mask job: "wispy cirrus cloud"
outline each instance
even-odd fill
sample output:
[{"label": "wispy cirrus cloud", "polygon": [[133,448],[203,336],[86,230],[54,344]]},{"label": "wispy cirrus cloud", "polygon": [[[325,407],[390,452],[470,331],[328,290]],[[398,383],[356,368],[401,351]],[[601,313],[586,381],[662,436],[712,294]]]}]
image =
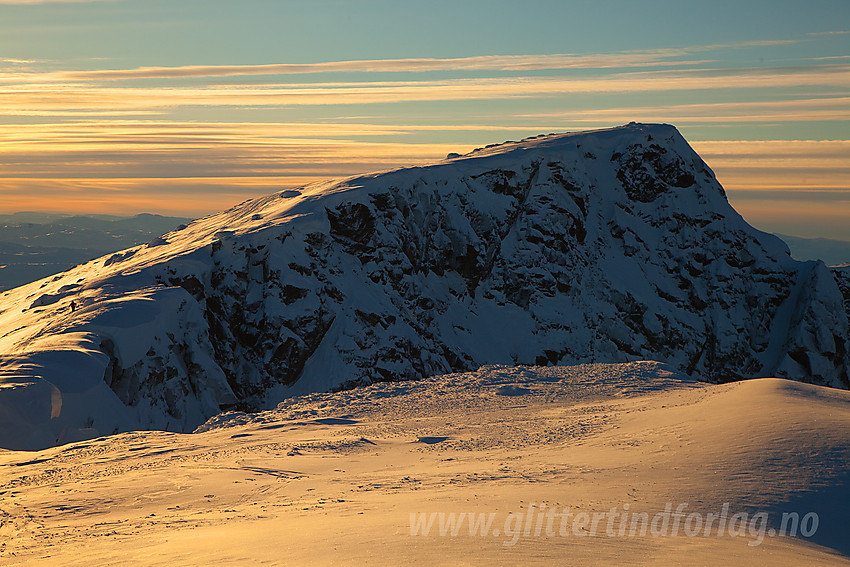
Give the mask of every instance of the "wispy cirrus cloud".
[{"label": "wispy cirrus cloud", "polygon": [[440,158],[452,151],[464,151],[472,148],[456,144],[401,141],[403,135],[415,132],[415,127],[402,125],[338,124],[309,124],[191,123],[159,121],[125,122],[103,122],[38,124],[0,126],[0,175],[5,181],[10,179],[66,177],[80,179],[110,178],[194,178],[200,175],[212,178],[272,178],[292,184],[306,179],[313,181],[329,177],[415,164]]},{"label": "wispy cirrus cloud", "polygon": [[847,221],[850,213],[850,140],[813,141],[809,140],[762,140],[758,141],[714,141],[692,142],[692,146],[714,170],[726,190],[730,204],[751,223],[764,230],[848,240]]},{"label": "wispy cirrus cloud", "polygon": [[638,72],[575,77],[528,77],[377,82],[301,83],[297,84],[181,86],[156,88],[105,86],[78,84],[23,84],[7,83],[0,95],[0,114],[36,116],[42,113],[133,112],[196,106],[211,107],[282,107],[379,104],[406,102],[517,99],[556,97],[571,94],[638,93],[655,92],[732,90],[807,87],[850,89],[850,64],[826,64],[784,69],[716,69]]},{"label": "wispy cirrus cloud", "polygon": [[173,67],[144,67],[129,69],[78,71],[68,71],[57,75],[62,78],[72,80],[165,79],[170,78],[202,78],[242,76],[306,74],[348,72],[377,73],[447,71],[528,71],[586,69],[598,69],[707,64],[712,60],[681,60],[675,59],[699,53],[725,49],[793,44],[797,40],[767,40],[638,51],[630,51],[601,54],[500,55],[457,58],[422,58],[363,60],[311,63],[294,63],[251,65],[196,65]]},{"label": "wispy cirrus cloud", "polygon": [[688,124],[712,124],[778,122],[797,122],[850,120],[850,97],[821,97],[811,98],[769,101],[678,104],[659,106],[633,106],[598,109],[587,109],[549,113],[539,113],[519,114],[519,118],[566,121],[571,124],[605,125],[632,121],[657,122],[668,122],[681,125]]},{"label": "wispy cirrus cloud", "polygon": [[72,80],[164,79],[172,78],[205,78],[239,76],[282,75],[350,72],[367,73],[427,72],[434,71],[521,71],[618,68],[683,65],[692,65],[710,62],[706,60],[686,61],[670,61],[666,59],[687,54],[685,50],[665,50],[665,51],[600,55],[553,55],[485,56],[450,59],[434,59],[428,58],[410,59],[365,60],[296,64],[231,65],[198,65],[174,67],[143,67],[131,69],[76,71],[64,72],[56,75],[60,78]]},{"label": "wispy cirrus cloud", "polygon": [[[59,148],[46,162],[32,155],[34,168],[22,177],[2,170],[3,185],[0,189],[3,210],[21,210],[28,203],[42,210],[131,212],[145,210],[191,215],[199,214],[198,194],[202,194],[205,213],[223,209],[247,197],[334,177],[436,160],[449,151],[467,151],[466,147],[448,144],[403,144],[392,142],[362,143],[343,140],[292,139],[290,144],[234,143],[224,140],[157,139],[158,149],[147,149],[143,143],[133,143],[128,132],[127,147],[117,147],[113,136],[87,146]],[[846,155],[850,148],[850,141],[819,142],[772,140],[757,142],[731,140],[693,143],[727,189],[731,203],[751,221],[769,228],[773,222],[803,228],[817,218],[833,227],[835,235],[840,237],[850,210],[850,189],[841,181],[847,179]],[[177,167],[162,167],[166,160],[177,163]],[[150,135],[161,137],[154,129]]]},{"label": "wispy cirrus cloud", "polygon": [[39,4],[62,3],[80,3],[105,2],[118,1],[116,0],[0,0],[0,5],[30,5]]},{"label": "wispy cirrus cloud", "polygon": [[720,172],[718,176],[727,188],[733,191],[787,191],[791,192],[837,190],[850,198],[850,162],[846,159],[850,153],[850,140],[762,140],[758,141],[703,141],[691,142],[694,148],[712,168]]},{"label": "wispy cirrus cloud", "polygon": [[[163,121],[105,121],[0,126],[0,175],[3,179],[4,207],[14,208],[15,198],[36,190],[43,195],[65,195],[52,206],[68,207],[76,201],[81,209],[101,200],[130,210],[143,204],[135,199],[145,195],[153,204],[162,193],[174,196],[155,210],[187,214],[199,209],[192,195],[203,189],[208,212],[222,208],[239,199],[323,179],[439,160],[449,152],[465,153],[473,146],[454,143],[426,143],[404,140],[429,131],[493,131],[492,136],[502,136],[509,130],[524,135],[559,129],[555,126],[526,126],[373,124],[365,123],[230,123]],[[799,199],[802,193],[834,196],[834,200],[848,197],[850,141],[731,141],[692,142],[695,148],[713,168],[735,202],[746,200],[745,207],[761,199]]]},{"label": "wispy cirrus cloud", "polygon": [[[36,72],[33,62],[0,60],[0,209],[34,208],[33,195],[40,196],[43,209],[125,212],[147,210],[191,215],[219,210],[245,198],[332,177],[429,162],[485,143],[553,131],[605,127],[632,121],[664,121],[734,137],[730,125],[750,124],[767,133],[777,124],[840,124],[850,121],[850,66],[843,55],[824,53],[822,59],[796,59],[793,66],[743,67],[710,61],[724,49],[783,46],[794,39],[588,55],[569,54],[341,61],[320,63],[256,65],[203,65]],[[756,207],[772,199],[801,199],[800,195],[827,195],[834,203],[847,193],[849,142],[812,143],[775,140],[762,144],[730,141],[693,143],[724,184],[734,202]],[[447,110],[441,118],[404,111],[418,105]],[[475,117],[457,110],[475,108]]]},{"label": "wispy cirrus cloud", "polygon": [[0,58],[0,64],[23,65],[27,65],[35,63],[39,63],[40,61],[36,60],[13,58]]},{"label": "wispy cirrus cloud", "polygon": [[[62,123],[0,126],[0,179],[0,210],[12,211],[35,207],[40,210],[90,211],[99,210],[121,213],[143,210],[191,215],[218,211],[246,198],[325,179],[434,161],[453,151],[469,151],[472,147],[449,143],[421,143],[399,140],[406,133],[415,132],[409,125],[334,124],[301,124],[199,123],[156,121],[126,122],[106,122]],[[352,138],[375,138],[371,142]],[[205,195],[201,204],[197,194]]]},{"label": "wispy cirrus cloud", "polygon": [[850,30],[841,30],[837,31],[833,31],[811,32],[806,35],[813,36],[824,36],[845,35],[850,34]]}]

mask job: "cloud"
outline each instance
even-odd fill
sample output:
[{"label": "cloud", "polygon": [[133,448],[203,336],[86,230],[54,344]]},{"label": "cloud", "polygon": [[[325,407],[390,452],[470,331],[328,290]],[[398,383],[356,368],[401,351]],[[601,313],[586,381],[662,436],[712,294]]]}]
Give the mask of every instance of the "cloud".
[{"label": "cloud", "polygon": [[[36,63],[40,63],[42,61],[36,60],[25,59],[9,58],[0,58],[0,64],[25,65]],[[2,4],[2,0],[0,0],[0,4]]]},{"label": "cloud", "polygon": [[[700,56],[718,50],[787,44],[773,41],[590,55],[539,55],[331,62],[312,64],[162,67],[74,72],[35,72],[12,60],[0,73],[0,179],[0,209],[36,208],[35,201],[65,210],[127,212],[146,210],[194,215],[213,212],[250,197],[318,180],[439,160],[449,152],[462,153],[489,142],[552,131],[604,127],[634,120],[705,126],[821,122],[846,123],[850,114],[850,64],[840,58],[783,67],[738,68],[707,65]],[[753,206],[779,196],[829,194],[837,202],[847,189],[850,142],[748,141],[693,142],[734,198]],[[463,106],[445,104],[423,124],[414,124],[407,103],[450,103],[454,101],[489,101]],[[317,82],[288,75],[315,73]],[[474,109],[476,116],[460,115],[459,108]],[[338,72],[363,72],[352,81],[353,75],[333,76]],[[457,72],[450,75],[431,75],[421,71]],[[386,74],[414,71],[412,76]]]},{"label": "cloud", "polygon": [[819,88],[847,89],[850,85],[850,64],[827,64],[814,66],[776,69],[709,69],[686,71],[649,71],[573,77],[526,77],[377,82],[301,83],[296,84],[191,86],[154,88],[103,86],[69,83],[7,84],[0,95],[0,114],[37,116],[42,113],[123,112],[128,113],[187,107],[281,107],[380,104],[406,102],[550,98],[573,94],[613,94],[685,91],[731,91],[740,89]]},{"label": "cloud", "polygon": [[474,71],[481,70],[514,71],[617,68],[669,65],[695,65],[707,61],[663,61],[668,58],[686,54],[685,50],[673,51],[611,54],[607,55],[539,55],[517,56],[485,56],[450,59],[429,59],[364,60],[300,64],[280,64],[216,66],[200,65],[173,67],[143,67],[132,69],[104,70],[64,72],[56,75],[69,80],[163,79],[168,78],[203,78],[241,76],[306,74],[346,72],[380,73],[447,71]]},{"label": "cloud", "polygon": [[843,30],[839,31],[833,31],[811,32],[806,35],[815,36],[824,36],[843,35],[850,34],[850,30]]},{"label": "cloud", "polygon": [[847,228],[847,219],[850,215],[850,191],[844,192],[773,192],[767,191],[751,192],[732,191],[728,192],[730,203],[750,224],[764,231],[807,237],[834,238],[850,242],[850,233]]},{"label": "cloud", "polygon": [[[96,212],[119,214],[136,214],[141,211],[195,217],[223,210],[250,197],[271,193],[288,185],[290,178],[280,180],[272,178],[264,179],[249,178],[254,184],[242,184],[240,179],[229,177],[220,179],[210,178],[193,179],[119,178],[114,179],[102,178],[41,178],[5,179],[0,194],[2,198],[2,211],[9,212],[28,210],[90,214]],[[203,203],[199,202],[199,195],[203,195]]]},{"label": "cloud", "polygon": [[[92,179],[97,178],[191,178],[201,176],[213,178],[269,178],[288,179],[290,184],[308,179],[313,181],[331,177],[417,164],[442,158],[449,152],[472,150],[471,146],[441,143],[399,142],[399,137],[410,130],[405,126],[391,126],[344,124],[277,124],[130,122],[116,124],[105,121],[73,124],[0,125],[0,174],[6,183],[9,179],[42,178]],[[377,138],[374,140],[356,140],[351,137]]]},{"label": "cloud", "polygon": [[[483,124],[432,125],[348,123],[227,123],[156,120],[95,120],[69,123],[0,125],[0,175],[3,179],[3,209],[14,210],[24,196],[64,195],[81,205],[92,205],[97,194],[106,203],[110,192],[124,195],[114,203],[125,203],[155,203],[155,195],[173,194],[175,202],[159,203],[157,210],[187,214],[194,191],[204,191],[203,203],[193,202],[193,214],[209,213],[246,198],[313,181],[435,161],[452,152],[469,152],[475,144],[416,142],[429,132],[440,131],[495,132],[483,140],[492,140],[494,136],[515,138],[560,128],[529,125],[505,128]],[[691,142],[697,152],[702,156],[734,198],[771,199],[777,192],[824,191],[848,191],[850,140],[816,141],[726,141]],[[747,103],[740,103],[732,108],[748,109]],[[507,130],[518,132],[518,136],[504,136]],[[793,106],[795,101],[776,102]],[[65,204],[64,196],[56,202]]]},{"label": "cloud", "polygon": [[[809,141],[805,140],[765,140],[761,141],[714,141],[692,142],[692,146],[715,172],[718,179],[726,189],[731,202],[738,208],[742,201],[747,201],[739,211],[746,215],[753,215],[756,209],[765,210],[766,203],[778,199],[786,201],[845,201],[850,203],[850,147],[850,140]],[[850,214],[849,205],[842,210]]]},{"label": "cloud", "polygon": [[94,2],[115,1],[117,0],[0,0],[0,5],[33,5],[38,4],[61,3],[89,3]]},{"label": "cloud", "polygon": [[850,97],[822,97],[812,98],[771,101],[676,104],[660,106],[620,107],[600,109],[588,109],[550,113],[536,113],[520,114],[519,118],[564,121],[572,125],[607,125],[632,121],[653,122],[670,122],[678,125],[695,124],[719,124],[773,122],[798,122],[848,120],[850,116]]},{"label": "cloud", "polygon": [[249,65],[197,65],[173,67],[143,67],[131,69],[79,71],[69,71],[58,74],[62,78],[73,80],[162,79],[171,78],[206,78],[219,77],[354,72],[373,73],[447,71],[524,71],[586,69],[597,69],[704,64],[710,62],[706,60],[675,60],[697,53],[728,49],[793,44],[797,40],[765,40],[664,49],[619,52],[603,54],[496,55],[458,58],[420,58],[340,61],[334,62]]},{"label": "cloud", "polygon": [[[324,179],[435,161],[454,151],[467,152],[473,145],[399,142],[403,136],[416,133],[418,127],[407,125],[279,123],[205,123],[173,121],[94,121],[67,123],[0,125],[0,178],[0,209],[9,211],[33,208],[48,210],[131,212],[144,210],[191,215],[204,214],[220,210],[247,198]],[[420,130],[489,129],[486,125],[445,127],[431,125]]]}]

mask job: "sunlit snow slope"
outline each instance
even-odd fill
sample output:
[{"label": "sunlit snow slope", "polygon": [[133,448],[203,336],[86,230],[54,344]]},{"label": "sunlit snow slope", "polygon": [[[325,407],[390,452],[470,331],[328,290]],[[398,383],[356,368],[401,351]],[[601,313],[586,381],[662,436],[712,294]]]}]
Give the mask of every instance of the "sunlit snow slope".
[{"label": "sunlit snow slope", "polygon": [[731,208],[712,173],[672,126],[632,124],[611,130],[546,136],[491,147],[436,164],[318,184],[247,202],[138,247],[100,259],[0,296],[0,353],[0,446],[32,449],[137,427],[188,431],[223,409],[266,409],[288,395],[376,381],[418,378],[495,363],[543,364],[652,358],[663,361],[692,376],[718,381],[765,376],[782,376],[838,387],[848,387],[846,282],[820,262],[794,262],[781,240],[753,229]]},{"label": "sunlit snow slope", "polygon": [[[199,565],[704,565],[801,566],[850,564],[846,504],[850,498],[850,392],[773,378],[718,385],[695,381],[655,362],[635,363],[562,367],[486,367],[473,372],[288,399],[273,411],[250,415],[229,412],[208,422],[197,435],[137,431],[35,452],[0,452],[0,565],[127,565],[150,566]],[[616,517],[609,532],[607,515],[612,510],[661,518],[668,503],[672,506],[666,529],[642,532]],[[819,519],[796,537],[780,536],[783,513]],[[727,509],[725,529],[693,530],[693,519],[722,514]],[[439,514],[428,533],[411,528],[411,519]],[[453,531],[439,525],[448,515],[465,516]],[[467,514],[490,521],[472,531]],[[581,518],[602,517],[596,529]]]}]

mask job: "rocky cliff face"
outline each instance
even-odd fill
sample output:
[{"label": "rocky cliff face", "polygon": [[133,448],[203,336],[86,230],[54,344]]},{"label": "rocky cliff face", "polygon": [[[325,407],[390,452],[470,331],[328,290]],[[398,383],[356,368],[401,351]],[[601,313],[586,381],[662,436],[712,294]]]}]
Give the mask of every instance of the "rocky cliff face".
[{"label": "rocky cliff face", "polygon": [[[91,383],[108,388],[127,410],[123,421],[90,416],[90,429],[125,428],[128,415],[137,426],[190,429],[222,408],[260,409],[292,394],[474,369],[483,364],[558,364],[655,359],[703,379],[723,381],[763,376],[780,376],[848,388],[848,278],[818,263],[793,261],[782,241],[749,227],[728,203],[714,175],[672,126],[631,124],[624,127],[588,133],[546,136],[492,147],[432,165],[326,183],[250,201],[138,248],[81,266],[57,278],[15,290],[0,298],[8,367],[23,376],[27,361],[57,350],[46,337],[77,336],[91,354]],[[73,299],[81,307],[71,314],[61,310]]]}]

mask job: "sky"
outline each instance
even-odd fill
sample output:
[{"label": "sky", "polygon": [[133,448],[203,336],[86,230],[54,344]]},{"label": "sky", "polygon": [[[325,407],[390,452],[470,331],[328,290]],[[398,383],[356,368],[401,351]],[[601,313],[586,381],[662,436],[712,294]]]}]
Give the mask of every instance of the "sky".
[{"label": "sky", "polygon": [[0,0],[0,213],[22,211],[133,214],[139,211],[200,217],[263,194],[328,178],[425,163],[493,143],[546,133],[611,127],[634,121],[674,123],[715,172],[735,208],[756,228],[785,234],[850,240],[850,2],[846,0],[627,1],[377,0],[100,0],[78,1]]}]

